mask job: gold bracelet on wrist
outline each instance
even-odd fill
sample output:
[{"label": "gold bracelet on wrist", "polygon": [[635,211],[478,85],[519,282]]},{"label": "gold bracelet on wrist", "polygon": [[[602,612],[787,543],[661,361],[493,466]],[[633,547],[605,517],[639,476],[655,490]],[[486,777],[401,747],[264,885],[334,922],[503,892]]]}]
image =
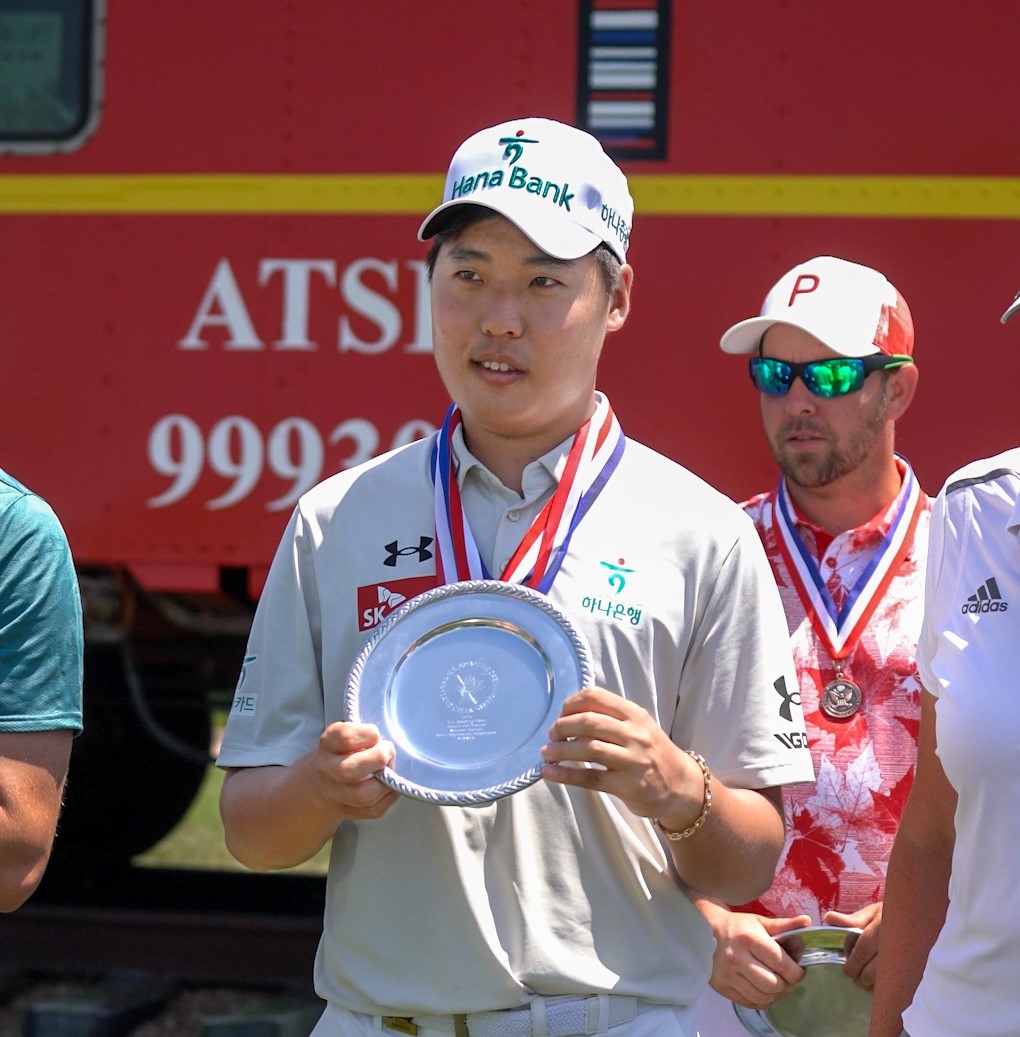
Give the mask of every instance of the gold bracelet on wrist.
[{"label": "gold bracelet on wrist", "polygon": [[698,816],[691,825],[681,831],[671,831],[665,828],[657,818],[654,823],[670,842],[674,842],[689,838],[703,826],[711,812],[712,802],[712,777],[704,757],[697,753],[690,750],[683,750],[691,756],[701,769],[704,781],[704,793],[702,807]]}]

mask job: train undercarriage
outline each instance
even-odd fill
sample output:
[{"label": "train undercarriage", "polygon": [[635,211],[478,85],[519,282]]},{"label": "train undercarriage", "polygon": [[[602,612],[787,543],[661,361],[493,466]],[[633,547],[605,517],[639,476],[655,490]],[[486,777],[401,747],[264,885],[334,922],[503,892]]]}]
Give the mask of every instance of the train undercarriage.
[{"label": "train undercarriage", "polygon": [[216,711],[227,709],[240,666],[254,606],[242,593],[194,594],[146,591],[125,569],[79,568],[85,623],[84,729],[73,745],[65,802],[50,869],[76,874],[93,867],[124,863],[157,843],[174,828],[190,807],[213,760]]}]

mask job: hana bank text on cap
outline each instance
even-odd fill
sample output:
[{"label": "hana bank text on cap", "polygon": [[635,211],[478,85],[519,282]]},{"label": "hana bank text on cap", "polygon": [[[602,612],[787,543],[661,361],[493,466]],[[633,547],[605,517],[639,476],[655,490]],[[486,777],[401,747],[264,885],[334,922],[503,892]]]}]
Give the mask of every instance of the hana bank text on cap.
[{"label": "hana bank text on cap", "polygon": [[878,351],[893,355],[911,355],[914,338],[912,318],[904,298],[882,274],[868,267],[833,257],[817,257],[799,265],[783,276],[768,293],[759,316],[739,322],[726,331],[720,341],[721,348],[727,353],[744,354],[757,352],[764,332],[776,323],[801,328],[843,357],[863,357]]},{"label": "hana bank text on cap", "polygon": [[442,229],[442,215],[455,206],[466,203],[484,206],[509,219],[543,251],[559,259],[575,259],[588,254],[604,241],[625,262],[634,210],[626,178],[594,137],[574,127],[548,119],[524,118],[481,130],[466,140],[455,152],[447,176],[442,203],[427,216],[419,230],[418,239],[424,241]]}]

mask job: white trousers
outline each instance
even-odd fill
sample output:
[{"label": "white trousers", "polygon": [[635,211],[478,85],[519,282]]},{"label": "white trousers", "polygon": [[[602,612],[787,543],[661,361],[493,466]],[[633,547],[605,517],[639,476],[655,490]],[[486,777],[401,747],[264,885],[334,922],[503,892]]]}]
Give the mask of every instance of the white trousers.
[{"label": "white trousers", "polygon": [[706,989],[694,1006],[698,1037],[749,1037],[749,1033],[738,1018],[731,1001],[710,988]]},{"label": "white trousers", "polygon": [[[694,1010],[692,1006],[667,1006],[644,1007],[642,1012],[630,1021],[611,1028],[607,1033],[607,1037],[695,1037]],[[309,1037],[401,1037],[400,1032],[381,1028],[378,1021],[378,1017],[351,1012],[334,1005],[328,1006]],[[446,1033],[419,1028],[417,1037],[451,1037]]]}]

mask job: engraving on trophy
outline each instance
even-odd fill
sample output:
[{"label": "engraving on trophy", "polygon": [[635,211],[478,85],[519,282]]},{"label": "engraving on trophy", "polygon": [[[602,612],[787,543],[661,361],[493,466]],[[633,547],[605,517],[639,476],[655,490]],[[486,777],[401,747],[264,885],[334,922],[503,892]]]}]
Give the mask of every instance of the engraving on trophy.
[{"label": "engraving on trophy", "polygon": [[442,680],[440,686],[440,694],[447,707],[456,713],[470,715],[483,710],[491,701],[497,691],[499,678],[495,669],[487,664],[476,660],[468,660],[458,664],[449,670]]},{"label": "engraving on trophy", "polygon": [[345,719],[374,724],[396,747],[395,759],[377,777],[400,793],[428,802],[463,805],[487,802],[512,794],[540,780],[542,762],[540,750],[565,698],[594,680],[591,651],[582,633],[540,593],[523,586],[495,581],[466,581],[423,592],[386,618],[362,648],[349,673],[345,699]]}]

